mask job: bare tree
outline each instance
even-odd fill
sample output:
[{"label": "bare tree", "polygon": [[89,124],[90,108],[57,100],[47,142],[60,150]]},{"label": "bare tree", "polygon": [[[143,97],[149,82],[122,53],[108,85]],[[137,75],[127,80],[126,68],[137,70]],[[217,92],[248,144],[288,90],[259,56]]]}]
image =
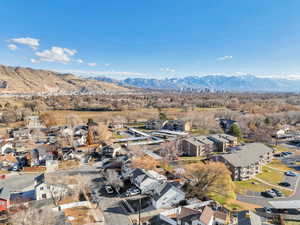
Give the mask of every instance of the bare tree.
[{"label": "bare tree", "polygon": [[107,171],[106,169],[105,175],[107,176],[105,176],[109,184],[110,184],[115,187],[116,190],[118,191],[122,188],[124,184],[122,180],[120,178],[118,174],[115,170],[109,169]]},{"label": "bare tree", "polygon": [[20,210],[9,215],[9,223],[13,225],[52,225],[56,224],[56,214],[50,207],[46,207],[40,208],[28,207],[30,208],[24,208]]},{"label": "bare tree", "polygon": [[74,196],[78,196],[78,199],[82,193],[87,201],[89,200],[89,194],[91,191],[91,181],[89,177],[88,176],[84,176],[80,174],[78,175],[70,177],[75,180],[76,186],[74,186],[73,193],[74,191]]},{"label": "bare tree", "polygon": [[71,190],[69,186],[68,185],[70,182],[70,177],[62,175],[48,175],[45,177],[45,181],[48,186],[53,202],[57,208],[58,206],[59,208],[59,202],[66,196],[71,194]]},{"label": "bare tree", "polygon": [[185,175],[189,180],[189,184],[187,187],[187,192],[191,197],[195,197],[202,198],[206,196],[214,195],[215,194],[222,195],[226,197],[234,197],[234,185],[231,179],[231,173],[223,163],[218,163],[213,162],[206,164],[198,163],[190,164],[185,167]]}]

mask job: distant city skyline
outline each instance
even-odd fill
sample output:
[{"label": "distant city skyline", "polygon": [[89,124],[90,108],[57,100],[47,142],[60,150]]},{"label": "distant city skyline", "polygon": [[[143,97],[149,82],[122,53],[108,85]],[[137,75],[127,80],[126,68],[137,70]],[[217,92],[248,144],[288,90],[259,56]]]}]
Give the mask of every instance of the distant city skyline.
[{"label": "distant city skyline", "polygon": [[37,1],[11,0],[0,2],[0,9],[1,17],[0,24],[1,28],[0,37],[0,64],[53,70],[63,72],[71,72],[78,75],[87,76],[106,76],[117,79],[130,77],[153,78],[180,77],[200,75],[232,75],[236,76],[250,74],[262,77],[283,77],[291,79],[300,79],[300,14],[300,2],[296,0],[287,1],[255,0],[250,1],[230,0],[212,0],[206,1],[196,0],[182,1],[166,0],[140,1],[136,0],[128,1],[89,1],[69,0]]}]

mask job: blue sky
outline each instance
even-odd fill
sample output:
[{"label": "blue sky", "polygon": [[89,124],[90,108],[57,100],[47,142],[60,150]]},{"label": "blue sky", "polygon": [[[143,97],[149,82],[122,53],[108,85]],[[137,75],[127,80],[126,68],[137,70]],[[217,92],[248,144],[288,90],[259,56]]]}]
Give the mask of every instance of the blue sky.
[{"label": "blue sky", "polygon": [[144,0],[88,0],[53,0],[49,1],[33,0],[1,0],[0,5],[0,64],[65,71],[70,71],[83,75],[106,75],[114,78],[135,77],[156,77],[154,78],[181,76],[213,74],[225,74],[230,75],[251,74],[263,76],[271,75],[276,76],[300,76],[300,0],[294,0]]}]

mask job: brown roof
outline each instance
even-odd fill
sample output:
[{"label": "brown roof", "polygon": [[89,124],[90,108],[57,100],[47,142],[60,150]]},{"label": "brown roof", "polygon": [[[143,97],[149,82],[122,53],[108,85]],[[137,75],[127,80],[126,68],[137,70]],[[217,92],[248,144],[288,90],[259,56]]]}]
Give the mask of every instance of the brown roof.
[{"label": "brown roof", "polygon": [[199,211],[184,207],[182,207],[178,216],[177,219],[181,220],[181,219],[191,215],[195,215],[199,214],[200,216],[201,212]]},{"label": "brown roof", "polygon": [[206,206],[203,211],[200,217],[200,221],[206,225],[208,225],[212,218],[213,218],[214,214],[213,210],[210,207]]},{"label": "brown roof", "polygon": [[214,212],[214,217],[224,221],[226,221],[227,217],[227,214],[223,212],[217,211]]},{"label": "brown roof", "polygon": [[18,162],[18,161],[14,155],[12,154],[5,154],[7,155],[0,156],[0,161],[6,161],[14,163]]}]

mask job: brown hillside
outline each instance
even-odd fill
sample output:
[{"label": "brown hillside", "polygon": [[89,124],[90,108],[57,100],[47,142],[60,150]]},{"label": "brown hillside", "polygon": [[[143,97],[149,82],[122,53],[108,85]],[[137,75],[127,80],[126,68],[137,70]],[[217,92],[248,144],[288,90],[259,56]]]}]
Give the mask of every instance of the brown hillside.
[{"label": "brown hillside", "polygon": [[0,65],[0,93],[23,93],[27,94],[34,93],[60,93],[83,90],[92,91],[105,91],[109,92],[114,91],[127,91],[128,89],[119,86],[114,84],[98,81],[90,80],[82,78],[77,77],[72,74],[61,74],[53,71],[30,69],[32,68],[13,67]]}]

